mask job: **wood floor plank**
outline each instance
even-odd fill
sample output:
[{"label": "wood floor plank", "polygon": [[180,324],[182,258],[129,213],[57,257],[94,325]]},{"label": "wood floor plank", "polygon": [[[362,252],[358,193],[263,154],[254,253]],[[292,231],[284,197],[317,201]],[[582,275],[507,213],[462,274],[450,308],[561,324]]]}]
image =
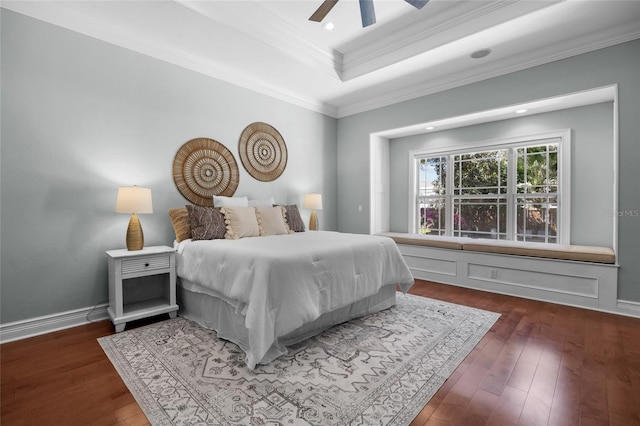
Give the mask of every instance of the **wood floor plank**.
[{"label": "wood floor plank", "polygon": [[486,425],[517,425],[528,393],[506,386],[497,401],[495,408],[487,420]]},{"label": "wood floor plank", "polygon": [[[462,426],[500,425],[601,426],[640,426],[640,319],[620,316],[417,280],[410,293],[496,312],[502,315],[494,326],[446,381],[410,425],[415,426],[431,425]],[[97,342],[97,338],[114,333],[112,323],[101,322],[0,345],[0,424],[14,426],[62,425],[67,426],[105,425],[147,426],[148,421]]]},{"label": "wood floor plank", "polygon": [[[487,372],[484,370],[470,367],[460,376],[452,386],[436,409],[433,413],[434,418],[442,417],[451,421],[457,421],[461,424],[467,423],[462,415],[468,411],[468,407],[477,390],[479,384]],[[457,419],[451,419],[451,412],[456,410]]]},{"label": "wood floor plank", "polygon": [[527,396],[519,422],[519,424],[534,425],[547,425],[556,388],[556,383],[558,375],[559,364],[541,362],[536,370],[532,383],[527,393]]},{"label": "wood floor plank", "polygon": [[568,343],[559,368],[551,408],[549,415],[549,424],[556,425],[575,425],[579,424],[581,395],[582,363],[583,363],[582,352],[576,352],[572,345]]},{"label": "wood floor plank", "polygon": [[586,324],[588,332],[585,335],[585,344],[584,348],[585,354],[582,371],[583,373],[581,387],[580,420],[580,424],[609,424],[609,409],[607,397],[607,390],[606,349],[603,344],[603,329],[602,324],[605,319],[602,315],[598,316],[590,316],[586,318]]},{"label": "wood floor plank", "polygon": [[466,410],[475,415],[478,420],[477,422],[470,423],[466,423],[467,425],[480,424],[485,424],[490,416],[500,397],[491,393],[481,389],[477,389],[467,407]]},{"label": "wood floor plank", "polygon": [[528,392],[534,377],[543,349],[543,345],[539,342],[533,339],[528,339],[507,382],[507,385],[523,391]]},{"label": "wood floor plank", "polygon": [[633,420],[633,423],[640,423],[640,416],[639,416],[631,383],[625,380],[619,380],[616,378],[611,378],[607,380],[607,401],[611,414],[623,419]]},{"label": "wood floor plank", "polygon": [[488,373],[484,378],[479,387],[496,395],[501,395],[502,391],[506,385],[519,359],[526,344],[526,340],[523,336],[513,335],[504,344],[499,353],[494,352],[491,354],[495,359]]}]

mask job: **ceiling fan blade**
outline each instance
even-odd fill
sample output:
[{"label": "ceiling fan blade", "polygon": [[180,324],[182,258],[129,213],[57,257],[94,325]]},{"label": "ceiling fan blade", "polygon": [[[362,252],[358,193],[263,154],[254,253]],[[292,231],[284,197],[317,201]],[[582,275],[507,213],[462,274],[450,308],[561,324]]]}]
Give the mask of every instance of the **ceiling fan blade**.
[{"label": "ceiling fan blade", "polygon": [[316,22],[321,22],[330,11],[334,7],[338,0],[325,0],[320,6],[312,15],[308,20]]},{"label": "ceiling fan blade", "polygon": [[359,0],[362,23],[363,28],[376,23],[375,12],[373,2],[373,0]]},{"label": "ceiling fan blade", "polygon": [[405,0],[405,1],[418,9],[422,9],[429,1],[430,0]]}]

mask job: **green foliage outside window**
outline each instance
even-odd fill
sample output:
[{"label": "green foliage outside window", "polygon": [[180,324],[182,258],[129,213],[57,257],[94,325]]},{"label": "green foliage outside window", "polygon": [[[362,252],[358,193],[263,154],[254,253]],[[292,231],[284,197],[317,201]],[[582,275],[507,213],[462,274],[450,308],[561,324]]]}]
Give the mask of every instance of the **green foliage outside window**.
[{"label": "green foliage outside window", "polygon": [[[445,216],[448,212],[446,196],[450,195],[453,212],[451,236],[506,239],[508,231],[507,202],[508,198],[509,178],[514,179],[516,225],[515,235],[517,240],[557,242],[558,144],[543,145],[432,157],[420,159],[420,225],[421,233],[445,234]],[[450,168],[453,173],[453,188],[447,188],[447,173]],[[516,161],[515,176],[509,176],[509,161]]]}]

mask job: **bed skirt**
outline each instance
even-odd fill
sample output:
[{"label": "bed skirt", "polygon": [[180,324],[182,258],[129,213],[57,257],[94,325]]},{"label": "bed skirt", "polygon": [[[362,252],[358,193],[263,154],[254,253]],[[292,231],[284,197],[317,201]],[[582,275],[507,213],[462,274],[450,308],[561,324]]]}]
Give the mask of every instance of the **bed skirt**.
[{"label": "bed skirt", "polygon": [[[208,329],[215,330],[220,338],[236,343],[246,353],[250,353],[248,330],[245,326],[245,319],[232,304],[222,299],[196,290],[198,285],[188,281],[185,286],[177,285],[177,294],[180,316],[195,322]],[[303,325],[287,335],[280,337],[276,341],[258,363],[266,364],[280,356],[287,353],[286,347],[294,344],[318,334],[335,325],[389,308],[396,303],[396,285],[388,285],[381,288],[378,293],[334,311],[323,314],[314,321]]]}]

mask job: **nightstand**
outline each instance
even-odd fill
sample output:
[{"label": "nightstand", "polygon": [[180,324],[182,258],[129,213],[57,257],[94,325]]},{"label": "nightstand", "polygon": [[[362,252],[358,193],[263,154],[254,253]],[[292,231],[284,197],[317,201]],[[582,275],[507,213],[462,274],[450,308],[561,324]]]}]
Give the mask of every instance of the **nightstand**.
[{"label": "nightstand", "polygon": [[141,250],[131,251],[124,249],[106,251],[109,263],[108,271],[109,275],[109,303],[108,312],[117,332],[123,331],[127,322],[169,312],[171,319],[176,316],[178,308],[176,301],[175,249],[168,246],[145,247]]}]

